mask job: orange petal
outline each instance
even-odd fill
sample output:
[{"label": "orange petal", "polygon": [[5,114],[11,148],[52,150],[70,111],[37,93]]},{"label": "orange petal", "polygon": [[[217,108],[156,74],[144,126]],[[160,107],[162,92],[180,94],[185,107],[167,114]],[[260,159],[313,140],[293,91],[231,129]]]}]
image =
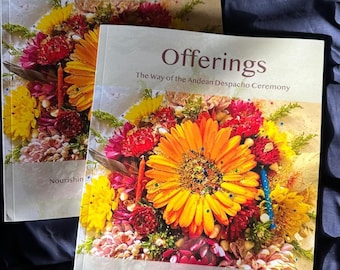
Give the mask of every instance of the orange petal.
[{"label": "orange petal", "polygon": [[214,229],[214,220],[212,211],[209,206],[208,203],[204,197],[203,202],[203,223],[204,231],[207,236],[209,236],[213,233]]}]

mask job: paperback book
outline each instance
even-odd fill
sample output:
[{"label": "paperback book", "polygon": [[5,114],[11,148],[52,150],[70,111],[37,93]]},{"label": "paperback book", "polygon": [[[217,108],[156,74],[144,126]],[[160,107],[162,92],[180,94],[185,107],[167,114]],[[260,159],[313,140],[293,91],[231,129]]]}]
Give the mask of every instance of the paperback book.
[{"label": "paperback book", "polygon": [[17,221],[69,217],[78,216],[83,183],[94,81],[99,29],[100,24],[128,24],[214,32],[222,33],[221,5],[219,0],[142,1],[114,0],[95,1],[91,0],[60,1],[54,0],[44,1],[2,0],[2,123],[4,214],[5,221]]},{"label": "paperback book", "polygon": [[94,94],[84,188],[81,202],[75,266],[76,270],[95,269],[216,269],[221,266],[230,269],[313,269],[318,188],[323,80],[324,41],[319,39],[233,36],[137,26],[112,26],[102,25],[100,31]]}]

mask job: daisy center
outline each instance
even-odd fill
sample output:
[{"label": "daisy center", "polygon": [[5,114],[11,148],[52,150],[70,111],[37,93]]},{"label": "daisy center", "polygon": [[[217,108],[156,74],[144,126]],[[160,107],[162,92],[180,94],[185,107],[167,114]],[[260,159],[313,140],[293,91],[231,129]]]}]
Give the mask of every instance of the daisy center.
[{"label": "daisy center", "polygon": [[202,195],[209,193],[210,194],[220,189],[220,185],[223,179],[223,175],[216,166],[215,163],[209,160],[203,155],[203,151],[198,153],[192,150],[188,153],[184,153],[182,161],[179,166],[179,170],[180,180],[183,188],[191,190],[195,193]]}]

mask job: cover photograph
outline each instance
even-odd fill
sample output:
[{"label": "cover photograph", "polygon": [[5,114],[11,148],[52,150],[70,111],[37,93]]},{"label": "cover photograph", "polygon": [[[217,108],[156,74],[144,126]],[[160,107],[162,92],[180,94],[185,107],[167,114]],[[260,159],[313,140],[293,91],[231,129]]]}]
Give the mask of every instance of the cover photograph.
[{"label": "cover photograph", "polygon": [[42,1],[2,0],[2,50],[1,54],[2,74],[2,136],[4,215],[4,221],[15,221],[36,220],[78,216],[84,178],[84,174],[96,63],[99,28],[100,24],[128,24],[222,33],[221,5],[219,0],[207,1],[196,0],[150,1],[115,0],[96,1],[82,0],[69,1],[51,0]]},{"label": "cover photograph", "polygon": [[74,270],[95,269],[220,269],[313,269],[318,189],[323,81],[324,41],[316,39],[233,36],[137,26],[101,25],[100,30],[94,93],[84,187],[82,195]]}]

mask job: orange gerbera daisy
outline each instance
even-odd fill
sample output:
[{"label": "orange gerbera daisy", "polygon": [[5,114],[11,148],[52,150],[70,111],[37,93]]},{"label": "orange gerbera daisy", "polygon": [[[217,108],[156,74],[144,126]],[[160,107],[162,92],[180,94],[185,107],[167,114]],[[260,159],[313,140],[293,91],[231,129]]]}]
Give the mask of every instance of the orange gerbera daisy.
[{"label": "orange gerbera daisy", "polygon": [[78,45],[76,43],[74,52],[71,56],[72,61],[68,62],[64,70],[66,72],[72,74],[65,78],[65,82],[72,85],[67,89],[67,93],[69,96],[69,101],[71,105],[76,106],[78,111],[84,111],[90,108],[92,104],[92,98],[93,94],[97,52],[99,32],[99,28],[90,31],[84,35],[84,39],[80,40]]},{"label": "orange gerbera daisy", "polygon": [[259,183],[259,175],[252,170],[257,164],[247,144],[240,144],[241,139],[239,135],[230,138],[232,128],[227,127],[219,129],[217,121],[205,118],[199,123],[194,123],[189,120],[175,127],[160,140],[156,155],[151,155],[146,164],[152,168],[146,172],[146,176],[152,179],[147,184],[147,198],[155,208],[165,207],[163,217],[167,224],[188,229],[189,233],[199,236],[204,231],[209,238],[213,233],[215,221],[224,225],[229,225],[228,216],[235,216],[244,203],[255,198],[258,192],[257,187]]}]

